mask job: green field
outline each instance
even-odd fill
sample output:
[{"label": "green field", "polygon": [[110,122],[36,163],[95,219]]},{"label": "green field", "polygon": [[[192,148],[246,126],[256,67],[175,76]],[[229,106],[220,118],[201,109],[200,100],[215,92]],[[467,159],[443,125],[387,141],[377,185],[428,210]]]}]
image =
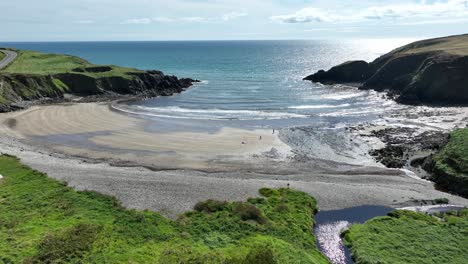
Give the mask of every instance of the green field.
[{"label": "green field", "polygon": [[0,174],[4,176],[0,181],[0,263],[260,263],[329,263],[326,259],[316,248],[312,230],[316,201],[307,194],[287,189],[274,190],[266,189],[259,190],[263,198],[250,199],[246,202],[235,202],[231,203],[211,201],[197,204],[196,211],[189,212],[179,217],[177,221],[170,220],[154,212],[128,210],[121,207],[116,199],[93,192],[78,192],[69,187],[21,164],[14,156],[0,156]]},{"label": "green field", "polygon": [[351,247],[352,254],[357,264],[404,264],[439,264],[443,263],[458,264],[463,264],[467,263],[468,257],[468,210],[449,213],[435,217],[408,211],[396,211],[385,217],[379,217],[369,221],[364,224],[354,225],[347,231],[344,234],[345,243]]},{"label": "green field", "polygon": [[4,58],[5,58],[6,55],[2,52],[0,52],[0,61]]},{"label": "green field", "polygon": [[452,132],[450,138],[449,143],[438,153],[433,157],[434,165],[434,180],[440,186],[449,190],[455,192],[464,196],[468,196],[468,128],[463,129],[458,129]]},{"label": "green field", "polygon": [[47,75],[51,75],[65,73],[78,73],[97,78],[102,77],[111,77],[120,76],[128,78],[132,78],[126,73],[131,72],[141,72],[140,70],[120,67],[116,66],[108,66],[112,69],[104,72],[88,72],[85,70],[81,72],[75,69],[84,69],[99,66],[90,63],[85,60],[78,57],[58,54],[46,54],[38,52],[21,50],[16,52],[18,52],[18,56],[13,63],[12,63],[0,72],[9,73],[32,74]]},{"label": "green field", "polygon": [[424,53],[438,51],[442,51],[450,54],[462,56],[468,56],[468,35],[459,35],[430,40],[426,40],[420,41],[398,49],[400,53],[407,54],[411,54]]}]

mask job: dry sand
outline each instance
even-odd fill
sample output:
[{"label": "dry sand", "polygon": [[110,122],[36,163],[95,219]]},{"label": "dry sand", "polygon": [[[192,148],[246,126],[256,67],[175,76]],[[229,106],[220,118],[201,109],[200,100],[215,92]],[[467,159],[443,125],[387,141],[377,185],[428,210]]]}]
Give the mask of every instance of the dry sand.
[{"label": "dry sand", "polygon": [[[309,162],[297,162],[285,158],[290,149],[268,130],[253,131],[225,128],[216,133],[191,132],[161,133],[145,132],[145,121],[111,111],[107,105],[91,103],[62,106],[42,106],[23,111],[0,115],[0,152],[20,157],[22,162],[57,179],[65,181],[79,190],[93,190],[115,196],[130,208],[155,210],[171,217],[190,209],[196,202],[208,199],[231,200],[243,200],[258,194],[258,189],[265,187],[290,187],[307,192],[318,199],[320,209],[327,210],[363,205],[384,205],[396,207],[413,204],[407,201],[414,199],[424,200],[447,197],[454,204],[468,206],[468,200],[435,190],[432,183],[409,177],[402,171],[376,167],[346,165],[317,159]],[[279,149],[280,155],[261,155],[273,147]],[[137,166],[137,164],[148,165],[162,170],[156,171]],[[135,165],[133,167],[115,167],[108,163]],[[56,145],[44,144],[54,140]]]}]

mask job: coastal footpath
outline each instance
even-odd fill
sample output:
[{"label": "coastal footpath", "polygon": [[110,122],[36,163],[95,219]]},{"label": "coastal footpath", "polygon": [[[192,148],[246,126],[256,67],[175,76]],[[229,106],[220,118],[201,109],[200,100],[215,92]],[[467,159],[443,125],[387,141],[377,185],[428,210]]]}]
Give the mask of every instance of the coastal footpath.
[{"label": "coastal footpath", "polygon": [[359,89],[366,90],[370,89],[386,93],[401,103],[410,104],[445,105],[468,105],[468,35],[453,36],[419,41],[399,48],[378,58],[370,63],[363,61],[349,61],[334,67],[327,71],[321,70],[316,73],[306,77],[303,79],[325,84],[358,83]]},{"label": "coastal footpath", "polygon": [[16,53],[17,57],[7,63],[6,67],[0,70],[0,112],[8,112],[26,107],[33,101],[56,101],[65,100],[67,96],[77,98],[86,97],[86,100],[109,98],[121,98],[125,95],[144,97],[166,96],[181,92],[197,81],[190,79],[180,79],[174,76],[168,76],[159,71],[146,71],[110,65],[98,65],[92,64],[83,59],[73,56],[54,54],[46,54],[38,52],[19,50],[11,50],[3,49],[7,54]]}]

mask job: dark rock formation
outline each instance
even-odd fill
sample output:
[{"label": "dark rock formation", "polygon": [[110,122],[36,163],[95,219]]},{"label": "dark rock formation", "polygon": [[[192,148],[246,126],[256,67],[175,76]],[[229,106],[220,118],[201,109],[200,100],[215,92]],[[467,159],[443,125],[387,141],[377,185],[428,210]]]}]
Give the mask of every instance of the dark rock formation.
[{"label": "dark rock formation", "polygon": [[350,61],[339,65],[332,68],[328,71],[321,70],[315,74],[309,76],[303,79],[315,82],[319,82],[324,84],[345,83],[359,83],[363,82],[368,79],[372,75],[372,71],[368,62],[362,61]]},{"label": "dark rock formation", "polygon": [[357,82],[361,83],[360,89],[372,89],[378,91],[385,91],[399,102],[407,104],[454,105],[468,105],[468,35],[462,35],[416,42],[400,48],[380,57],[373,62],[368,64],[362,61],[348,62],[334,67],[327,71],[320,71],[304,79],[327,84]]},{"label": "dark rock formation", "polygon": [[[168,76],[159,71],[136,72],[128,72],[128,77],[123,76],[93,77],[78,72],[72,73],[66,73],[51,75],[6,74],[0,74],[0,112],[6,112],[18,109],[17,102],[46,99],[58,99],[63,98],[66,93],[82,96],[114,94],[142,96],[146,97],[165,96],[181,92],[192,85],[196,80],[184,78],[180,79],[174,76]],[[105,68],[104,67],[92,70],[100,70]]]}]

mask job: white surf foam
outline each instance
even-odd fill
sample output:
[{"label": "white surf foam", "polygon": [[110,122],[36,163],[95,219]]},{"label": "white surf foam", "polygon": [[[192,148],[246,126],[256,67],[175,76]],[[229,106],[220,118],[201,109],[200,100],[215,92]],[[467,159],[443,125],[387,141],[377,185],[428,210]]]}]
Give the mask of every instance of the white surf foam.
[{"label": "white surf foam", "polygon": [[292,109],[316,109],[333,108],[337,108],[348,107],[351,105],[349,104],[341,104],[339,105],[307,105],[291,106],[287,108]]},{"label": "white surf foam", "polygon": [[215,109],[194,109],[184,108],[176,106],[162,107],[129,106],[122,106],[118,107],[114,105],[113,108],[120,111],[132,114],[157,117],[187,119],[197,119],[202,120],[206,119],[210,120],[223,119],[248,120],[275,119],[302,118],[310,117],[307,115],[273,111],[249,110],[237,110]]}]

